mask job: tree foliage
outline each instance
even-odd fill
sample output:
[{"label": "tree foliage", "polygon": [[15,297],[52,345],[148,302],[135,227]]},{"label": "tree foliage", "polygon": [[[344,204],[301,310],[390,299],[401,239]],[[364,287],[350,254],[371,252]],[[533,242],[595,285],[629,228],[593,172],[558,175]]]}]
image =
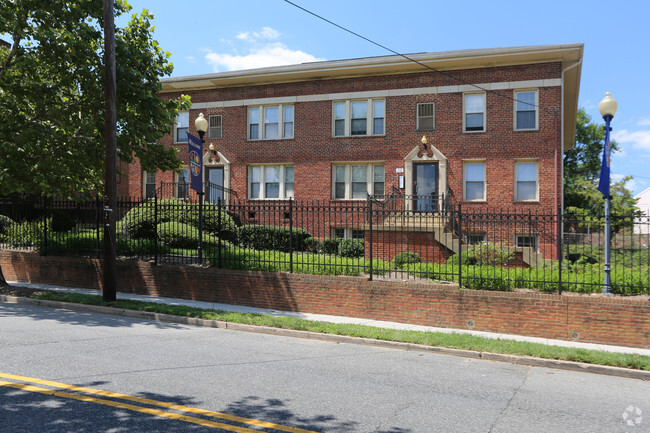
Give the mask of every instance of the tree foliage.
[{"label": "tree foliage", "polygon": [[[101,0],[48,0],[46,8],[41,0],[0,0],[0,36],[11,41],[10,49],[0,49],[0,195],[15,193],[39,193],[49,196],[74,197],[78,194],[102,190],[104,151],[104,102],[103,7]],[[145,169],[174,170],[180,166],[175,150],[155,142],[169,130],[179,109],[186,109],[189,105],[189,97],[165,101],[156,94],[162,89],[158,78],[170,74],[173,68],[168,59],[170,54],[162,50],[153,38],[152,16],[146,9],[139,14],[134,14],[126,27],[115,29],[116,53],[118,157],[127,164],[138,158]],[[115,0],[116,17],[129,12],[131,8],[125,0]]]},{"label": "tree foliage", "polygon": [[[597,189],[600,173],[605,136],[604,125],[593,123],[591,117],[585,113],[584,109],[580,108],[577,115],[576,136],[576,142],[573,148],[565,152],[564,170],[565,178],[564,198],[565,208],[576,214],[587,212],[600,212],[604,207],[603,195]],[[612,198],[612,215],[629,216],[636,212],[635,206],[636,202],[626,184],[632,177],[628,176],[611,184],[610,191]],[[618,151],[619,147],[615,140],[611,140],[610,145],[613,153]]]}]

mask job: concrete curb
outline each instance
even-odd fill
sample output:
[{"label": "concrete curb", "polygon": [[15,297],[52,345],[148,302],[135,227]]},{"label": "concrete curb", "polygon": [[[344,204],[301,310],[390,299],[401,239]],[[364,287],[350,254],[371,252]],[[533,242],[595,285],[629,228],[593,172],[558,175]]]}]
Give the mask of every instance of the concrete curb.
[{"label": "concrete curb", "polygon": [[133,318],[205,327],[219,328],[238,331],[259,333],[287,337],[300,338],[339,343],[358,344],[384,348],[389,348],[442,354],[467,358],[488,360],[528,366],[541,367],[606,375],[650,381],[650,371],[638,370],[560,360],[556,360],[513,355],[491,353],[431,346],[427,346],[410,343],[387,341],[312,332],[226,322],[217,320],[195,318],[101,306],[97,306],[10,296],[0,294],[0,302],[21,304],[121,316]]}]

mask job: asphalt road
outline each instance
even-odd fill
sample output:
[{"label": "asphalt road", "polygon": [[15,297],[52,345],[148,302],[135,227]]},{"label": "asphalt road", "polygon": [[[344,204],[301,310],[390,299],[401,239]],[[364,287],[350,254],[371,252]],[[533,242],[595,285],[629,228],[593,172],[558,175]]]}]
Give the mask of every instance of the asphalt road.
[{"label": "asphalt road", "polygon": [[156,322],[84,312],[0,303],[0,432],[279,432],[379,432],[386,433],[431,432],[650,432],[650,383],[638,380],[526,366],[435,354],[308,340]]}]

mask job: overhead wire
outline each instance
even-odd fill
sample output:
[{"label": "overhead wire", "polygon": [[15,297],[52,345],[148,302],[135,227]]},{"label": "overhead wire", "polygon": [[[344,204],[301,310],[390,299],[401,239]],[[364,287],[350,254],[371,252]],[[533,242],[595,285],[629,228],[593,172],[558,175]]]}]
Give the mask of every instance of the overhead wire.
[{"label": "overhead wire", "polygon": [[491,93],[503,98],[523,104],[540,108],[540,105],[520,100],[493,90],[484,88],[480,86],[453,75],[430,66],[423,63],[404,54],[398,52],[373,40],[351,30],[328,19],[289,0],[283,0],[287,3],[311,15],[336,27],[357,37],[407,60],[456,81],[473,87],[486,92],[487,93]]}]

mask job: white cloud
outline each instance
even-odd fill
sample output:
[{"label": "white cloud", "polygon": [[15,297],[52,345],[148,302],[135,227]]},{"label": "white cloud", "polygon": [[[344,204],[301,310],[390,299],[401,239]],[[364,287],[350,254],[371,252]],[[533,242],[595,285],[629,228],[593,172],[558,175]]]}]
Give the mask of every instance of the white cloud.
[{"label": "white cloud", "polygon": [[650,130],[632,131],[625,129],[622,130],[613,132],[612,137],[615,140],[620,143],[629,143],[633,148],[643,150],[650,150]]},{"label": "white cloud", "polygon": [[280,37],[280,33],[277,31],[269,27],[264,27],[258,32],[242,32],[237,35],[236,34],[236,38],[244,41],[254,42],[261,39],[266,40],[275,40]]},{"label": "white cloud", "polygon": [[301,63],[324,60],[299,50],[292,50],[282,43],[275,43],[273,44],[268,44],[262,47],[250,49],[248,54],[243,55],[209,52],[205,57],[208,63],[212,65],[215,72],[226,71],[250,69]]},{"label": "white cloud", "polygon": [[186,56],[185,59],[188,63],[195,63],[195,60],[194,56]]},{"label": "white cloud", "polygon": [[640,126],[650,126],[650,118],[644,118],[637,122],[637,125]]}]

